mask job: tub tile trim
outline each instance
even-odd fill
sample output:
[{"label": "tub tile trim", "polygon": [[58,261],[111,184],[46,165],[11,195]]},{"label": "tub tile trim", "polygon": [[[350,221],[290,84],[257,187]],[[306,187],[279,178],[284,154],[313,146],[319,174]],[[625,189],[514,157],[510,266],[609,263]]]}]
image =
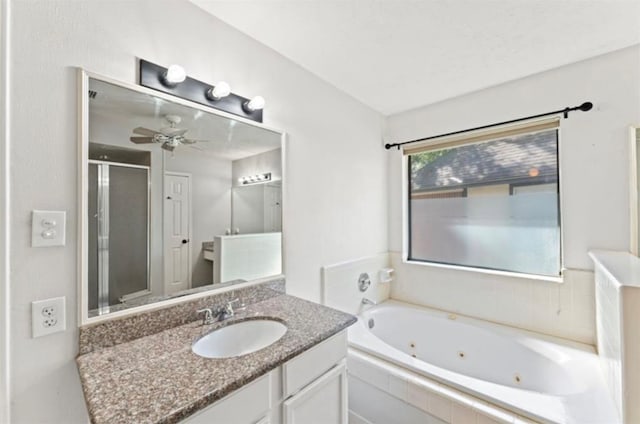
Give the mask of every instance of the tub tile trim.
[{"label": "tub tile trim", "polygon": [[[448,423],[456,424],[468,422],[469,415],[473,416],[472,422],[478,424],[536,424],[530,419],[519,415],[435,381],[430,380],[426,377],[417,375],[352,348],[348,349],[348,370],[349,374],[411,405]],[[462,410],[467,421],[461,421]],[[386,378],[382,378],[382,372],[387,373]]]}]

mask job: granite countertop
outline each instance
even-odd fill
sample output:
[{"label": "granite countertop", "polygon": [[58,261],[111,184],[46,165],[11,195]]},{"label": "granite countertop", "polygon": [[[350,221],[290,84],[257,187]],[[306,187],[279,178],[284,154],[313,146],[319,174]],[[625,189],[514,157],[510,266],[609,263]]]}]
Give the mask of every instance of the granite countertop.
[{"label": "granite countertop", "polygon": [[[351,315],[288,295],[282,294],[247,306],[245,310],[237,312],[232,319],[203,326],[199,320],[113,346],[101,348],[78,356],[77,363],[90,416],[93,424],[112,423],[175,423],[245,385],[354,323],[357,319]],[[236,322],[267,317],[282,322],[287,325],[287,332],[281,339],[266,348],[239,357],[223,359],[209,359],[198,356],[192,352],[191,346],[194,341],[213,330]]]}]

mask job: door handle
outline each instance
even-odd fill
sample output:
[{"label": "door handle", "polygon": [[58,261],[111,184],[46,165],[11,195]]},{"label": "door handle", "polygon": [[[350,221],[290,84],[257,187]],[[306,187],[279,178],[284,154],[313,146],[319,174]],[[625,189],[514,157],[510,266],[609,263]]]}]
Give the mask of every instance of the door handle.
[{"label": "door handle", "polygon": [[182,242],[182,244],[186,244],[190,241],[187,239],[183,239]]}]

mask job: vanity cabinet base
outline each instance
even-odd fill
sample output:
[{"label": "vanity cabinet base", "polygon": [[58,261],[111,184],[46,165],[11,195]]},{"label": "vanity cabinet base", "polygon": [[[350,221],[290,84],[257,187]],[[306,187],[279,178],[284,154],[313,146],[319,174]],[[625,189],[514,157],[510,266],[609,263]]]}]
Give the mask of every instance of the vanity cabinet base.
[{"label": "vanity cabinet base", "polygon": [[182,421],[185,424],[214,424],[226,422],[236,424],[348,424],[347,379],[346,364],[347,344],[346,331],[342,331],[289,361],[265,375]]}]

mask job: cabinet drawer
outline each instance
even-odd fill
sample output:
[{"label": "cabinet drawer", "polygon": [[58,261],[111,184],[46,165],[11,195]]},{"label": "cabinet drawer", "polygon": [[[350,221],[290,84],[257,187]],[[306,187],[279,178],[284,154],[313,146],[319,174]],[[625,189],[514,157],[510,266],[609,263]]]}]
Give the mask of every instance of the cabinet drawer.
[{"label": "cabinet drawer", "polygon": [[285,399],[298,391],[322,375],[343,359],[346,355],[347,349],[347,331],[343,331],[322,342],[316,346],[294,358],[283,365],[283,398]]},{"label": "cabinet drawer", "polygon": [[210,406],[183,420],[182,423],[187,424],[208,424],[217,423],[252,424],[260,420],[271,407],[271,380],[273,372],[271,372],[266,375],[219,400]]}]

